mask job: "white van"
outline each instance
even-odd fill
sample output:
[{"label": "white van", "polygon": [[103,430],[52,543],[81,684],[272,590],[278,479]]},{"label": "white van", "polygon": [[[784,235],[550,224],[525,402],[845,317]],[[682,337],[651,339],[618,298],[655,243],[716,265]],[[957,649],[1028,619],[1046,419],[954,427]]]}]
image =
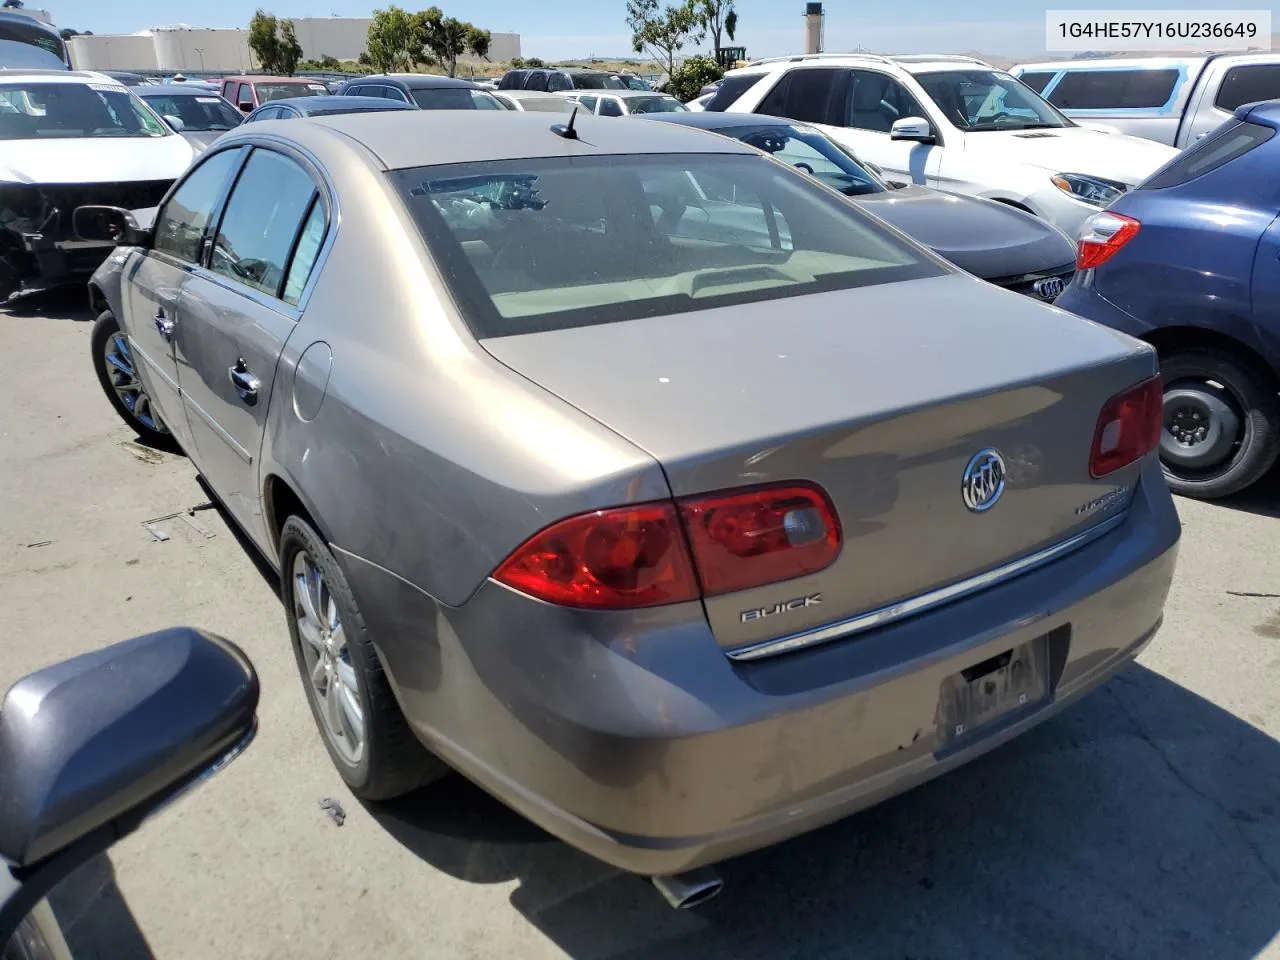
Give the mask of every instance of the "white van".
[{"label": "white van", "polygon": [[1183,148],[1203,137],[1231,117],[1234,109],[1242,104],[1280,98],[1280,53],[1262,53],[1079,60],[1018,65],[1009,71],[1073,120],[1105,124],[1124,133]]}]

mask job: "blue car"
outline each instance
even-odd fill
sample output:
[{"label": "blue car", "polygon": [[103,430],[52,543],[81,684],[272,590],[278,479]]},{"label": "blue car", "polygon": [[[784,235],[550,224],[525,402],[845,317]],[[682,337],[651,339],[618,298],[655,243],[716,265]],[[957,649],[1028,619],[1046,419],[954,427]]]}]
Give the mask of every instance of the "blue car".
[{"label": "blue car", "polygon": [[414,109],[408,103],[377,97],[333,96],[308,96],[273,100],[257,108],[245,117],[245,123],[271,119],[296,119],[348,113]]},{"label": "blue car", "polygon": [[1241,106],[1227,122],[1087,222],[1078,246],[1077,276],[1055,305],[1148,341],[1159,351],[1164,389],[1164,425],[1160,454],[1169,485],[1176,493],[1206,499],[1224,497],[1246,488],[1268,472],[1280,453],[1280,182],[1280,100]]}]

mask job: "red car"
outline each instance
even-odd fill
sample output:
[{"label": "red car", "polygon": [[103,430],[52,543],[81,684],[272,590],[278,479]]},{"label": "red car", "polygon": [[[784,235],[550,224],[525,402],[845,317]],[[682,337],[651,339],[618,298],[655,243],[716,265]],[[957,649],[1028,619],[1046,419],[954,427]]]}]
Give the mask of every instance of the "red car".
[{"label": "red car", "polygon": [[248,113],[260,105],[273,100],[303,96],[323,95],[328,92],[324,85],[315,80],[305,78],[258,75],[224,77],[221,82],[220,94],[227,100],[237,105],[242,112]]}]

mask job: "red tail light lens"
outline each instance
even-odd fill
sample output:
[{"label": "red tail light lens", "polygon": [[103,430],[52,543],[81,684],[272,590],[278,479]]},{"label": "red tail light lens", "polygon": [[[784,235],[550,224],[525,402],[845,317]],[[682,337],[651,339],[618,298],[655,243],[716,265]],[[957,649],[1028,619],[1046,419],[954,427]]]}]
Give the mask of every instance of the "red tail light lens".
[{"label": "red tail light lens", "polygon": [[642,505],[599,511],[567,519],[541,531],[516,550],[493,574],[496,580],[541,600],[565,606],[604,609],[634,608],[692,600],[700,596],[674,503]]},{"label": "red tail light lens", "polygon": [[836,513],[824,491],[807,485],[792,485],[682,499],[679,504],[704,592],[711,596],[805,575],[828,567],[840,553],[841,535]]},{"label": "red tail light lens", "polygon": [[1076,265],[1078,270],[1093,268],[1101,265],[1112,257],[1139,232],[1141,225],[1139,220],[1120,214],[1107,211],[1095,215],[1087,221],[1078,244]]},{"label": "red tail light lens", "polygon": [[1160,378],[1155,377],[1112,397],[1104,406],[1097,421],[1090,458],[1090,474],[1095,480],[1140,459],[1158,446],[1163,426],[1163,393]]}]

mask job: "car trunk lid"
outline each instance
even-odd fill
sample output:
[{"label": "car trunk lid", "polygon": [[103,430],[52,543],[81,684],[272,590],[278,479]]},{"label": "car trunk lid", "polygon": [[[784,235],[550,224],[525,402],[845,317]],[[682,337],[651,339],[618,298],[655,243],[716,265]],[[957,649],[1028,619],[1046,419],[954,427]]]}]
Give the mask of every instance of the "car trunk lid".
[{"label": "car trunk lid", "polygon": [[[1138,474],[1135,464],[1098,481],[1089,475],[1089,455],[1099,412],[1111,396],[1155,374],[1154,353],[1122,335],[959,274],[950,276],[617,323],[489,339],[483,345],[494,357],[642,447],[663,466],[675,497],[805,479],[829,493],[843,530],[843,549],[833,565],[807,576],[709,598],[704,603],[716,638],[727,649],[744,647],[891,605],[994,568],[1060,541],[1123,509]],[[975,513],[962,498],[962,476],[975,453],[997,448],[1007,465],[1007,487],[993,509]],[[820,602],[788,604],[820,593]]]}]

